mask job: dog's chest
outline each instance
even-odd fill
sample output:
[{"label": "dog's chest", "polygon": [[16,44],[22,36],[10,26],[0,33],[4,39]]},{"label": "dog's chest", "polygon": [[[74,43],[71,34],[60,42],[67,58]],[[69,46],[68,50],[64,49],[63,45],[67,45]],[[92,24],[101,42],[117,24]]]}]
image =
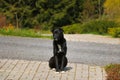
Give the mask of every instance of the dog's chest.
[{"label": "dog's chest", "polygon": [[58,48],[60,52],[62,51],[61,47],[62,46],[58,44]]}]

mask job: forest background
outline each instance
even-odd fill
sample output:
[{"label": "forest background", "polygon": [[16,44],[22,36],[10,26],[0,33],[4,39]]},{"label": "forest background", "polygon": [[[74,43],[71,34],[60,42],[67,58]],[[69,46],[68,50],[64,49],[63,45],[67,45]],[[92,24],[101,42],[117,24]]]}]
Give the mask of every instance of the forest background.
[{"label": "forest background", "polygon": [[41,33],[45,31],[49,31],[54,28],[61,27],[64,29],[65,33],[71,34],[75,34],[88,33],[106,35],[110,35],[114,37],[120,37],[120,0],[0,0],[0,33],[3,34],[16,34],[15,31],[20,32],[18,31],[22,29],[23,33],[27,32],[28,30],[28,33],[32,33],[31,30],[35,32],[34,33],[33,35],[40,32]]}]

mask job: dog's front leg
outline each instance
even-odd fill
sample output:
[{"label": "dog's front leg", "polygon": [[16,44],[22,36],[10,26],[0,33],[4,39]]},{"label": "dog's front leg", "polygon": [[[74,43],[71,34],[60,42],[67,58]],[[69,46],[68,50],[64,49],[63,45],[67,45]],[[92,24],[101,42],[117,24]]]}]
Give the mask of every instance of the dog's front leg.
[{"label": "dog's front leg", "polygon": [[63,55],[62,59],[61,68],[60,66],[61,71],[62,71],[64,67],[65,55]]},{"label": "dog's front leg", "polygon": [[57,54],[58,52],[58,47],[56,42],[54,40],[53,44],[53,48],[54,46],[53,51],[55,58],[55,66],[57,67],[55,67],[57,72],[58,70],[59,72],[59,67]]},{"label": "dog's front leg", "polygon": [[63,55],[62,60],[61,66],[60,69],[63,70],[64,66],[65,57],[67,52],[67,50],[66,41],[65,41],[61,48],[62,48]]},{"label": "dog's front leg", "polygon": [[56,67],[56,71],[59,71],[58,59],[57,55],[56,57],[55,55],[55,59]]}]

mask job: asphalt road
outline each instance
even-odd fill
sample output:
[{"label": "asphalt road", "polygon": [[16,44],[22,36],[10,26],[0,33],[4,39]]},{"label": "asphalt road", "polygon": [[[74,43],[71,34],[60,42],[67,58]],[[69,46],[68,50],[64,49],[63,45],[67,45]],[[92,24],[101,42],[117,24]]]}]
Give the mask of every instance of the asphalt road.
[{"label": "asphalt road", "polygon": [[[33,60],[44,61],[48,61],[51,56],[53,55],[52,40],[44,39],[34,38],[16,37],[0,36],[0,59],[16,59]],[[67,41],[68,50],[67,53],[68,61],[70,62],[86,64],[92,65],[96,65],[103,66],[107,64],[114,63],[119,63],[120,65],[120,45],[110,44],[93,43],[91,42],[81,42]]]}]

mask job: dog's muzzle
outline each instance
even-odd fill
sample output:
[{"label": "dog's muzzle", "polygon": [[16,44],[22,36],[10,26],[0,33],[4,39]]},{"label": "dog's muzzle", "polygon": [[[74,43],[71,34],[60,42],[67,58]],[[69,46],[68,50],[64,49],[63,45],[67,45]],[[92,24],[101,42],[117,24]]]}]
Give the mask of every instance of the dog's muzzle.
[{"label": "dog's muzzle", "polygon": [[58,39],[56,38],[53,39],[56,41],[58,41]]}]

